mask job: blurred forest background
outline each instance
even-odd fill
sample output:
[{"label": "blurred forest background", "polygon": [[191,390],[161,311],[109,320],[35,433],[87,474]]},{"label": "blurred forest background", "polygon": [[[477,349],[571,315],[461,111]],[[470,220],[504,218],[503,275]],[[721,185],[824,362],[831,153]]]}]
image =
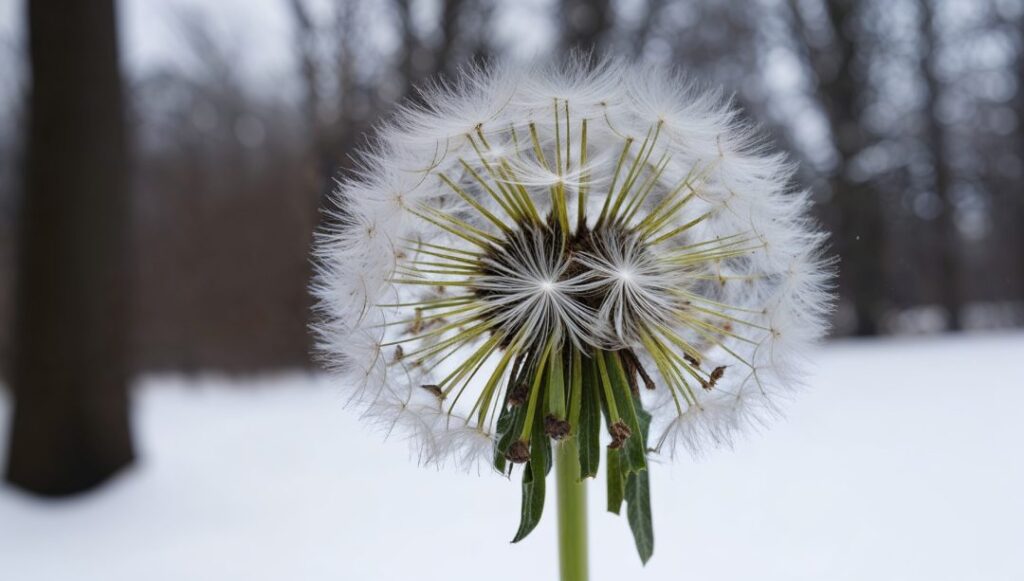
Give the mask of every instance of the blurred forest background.
[{"label": "blurred forest background", "polygon": [[[312,366],[309,334],[309,246],[326,193],[374,122],[431,77],[457,75],[459,65],[501,57],[522,58],[574,48],[674,64],[701,82],[721,86],[799,162],[799,183],[814,191],[819,219],[832,234],[832,249],[840,258],[839,299],[832,334],[861,336],[1015,326],[1024,323],[1024,127],[1024,0],[526,0],[264,0],[236,5],[237,10],[272,12],[281,43],[227,29],[199,3],[166,2],[157,26],[174,32],[173,58],[145,68],[114,62],[121,74],[106,87],[124,96],[111,114],[125,120],[122,174],[130,215],[122,301],[128,323],[124,364],[130,373],[165,371],[249,372]],[[28,10],[8,0],[0,51],[0,377],[9,374],[16,356],[15,316],[30,293],[15,291],[20,226],[33,159],[29,152],[34,69],[45,50],[30,50]],[[123,12],[140,2],[105,0],[80,4],[117,6],[121,42],[147,32],[127,31]],[[247,74],[269,58],[287,65],[271,79]],[[42,162],[41,173],[61,171],[60,148]],[[33,19],[59,3],[32,0]],[[77,206],[56,204],[50,212],[72,211]],[[86,93],[85,86],[70,84],[61,90]],[[60,238],[67,229],[53,227],[47,235]],[[279,44],[286,54],[263,54]]]}]

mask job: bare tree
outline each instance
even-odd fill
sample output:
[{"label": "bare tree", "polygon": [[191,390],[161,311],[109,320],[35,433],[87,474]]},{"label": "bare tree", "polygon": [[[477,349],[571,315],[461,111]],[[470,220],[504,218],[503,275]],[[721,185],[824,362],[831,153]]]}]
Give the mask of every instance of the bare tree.
[{"label": "bare tree", "polygon": [[101,483],[134,459],[128,412],[126,342],[128,192],[126,178],[126,141],[113,0],[32,0],[27,9],[32,81],[26,187],[21,210],[15,353],[12,375],[15,402],[7,477],[13,484],[44,495],[63,495],[82,491]]},{"label": "bare tree", "polygon": [[405,95],[410,96],[411,88],[426,79],[443,72],[449,72],[456,65],[454,57],[457,52],[460,36],[467,36],[459,25],[471,3],[464,0],[444,0],[441,4],[440,16],[436,31],[439,37],[438,41],[432,44],[425,41],[415,27],[411,0],[395,0],[394,4],[399,17],[403,42],[400,51],[400,68],[406,89]]},{"label": "bare tree", "polygon": [[16,239],[14,231],[16,212],[15,207],[16,189],[22,175],[23,144],[19,138],[24,132],[25,115],[24,111],[28,98],[24,72],[26,59],[20,42],[16,44],[0,37],[0,66],[8,73],[5,77],[6,86],[0,87],[0,376],[8,376],[10,359],[12,302]]},{"label": "bare tree", "polygon": [[960,241],[954,218],[954,205],[951,194],[952,176],[951,162],[949,158],[947,132],[940,119],[938,108],[943,89],[938,73],[940,57],[939,34],[934,17],[934,0],[920,0],[918,5],[920,12],[920,33],[922,41],[921,71],[927,92],[923,112],[927,132],[926,141],[933,171],[932,186],[940,202],[935,222],[940,242],[940,251],[936,253],[940,262],[939,269],[940,278],[939,285],[942,304],[947,314],[947,329],[961,330],[962,285],[959,261]]},{"label": "bare tree", "polygon": [[[1018,116],[1015,134],[1016,140],[1016,152],[1018,163],[1024,167],[1024,13],[1017,16],[1014,23],[1017,31],[1016,38],[1016,55],[1014,63],[1016,82],[1016,91],[1014,99],[1014,108]],[[1017,230],[1017,258],[1018,264],[1024,264],[1024,229],[1020,225],[1024,225],[1024,196],[1018,191],[1015,197],[1016,205],[1015,209]],[[1020,288],[1024,294],[1024,268],[1021,273]],[[1018,298],[1024,299],[1024,295]]]},{"label": "bare tree", "polygon": [[646,46],[651,37],[657,21],[667,0],[647,0],[646,5],[637,28],[632,34],[631,50],[634,57],[641,57]]},{"label": "bare tree", "polygon": [[[865,79],[857,60],[863,37],[862,23],[857,20],[855,0],[827,0],[824,4],[824,22],[812,25],[797,2],[793,2],[794,24],[798,38],[802,39],[808,64],[817,80],[817,96],[826,115],[836,152],[837,159],[829,180],[833,203],[838,214],[836,246],[842,258],[839,273],[839,292],[853,307],[855,319],[854,333],[861,336],[877,334],[886,282],[882,261],[886,247],[884,222],[878,192],[870,183],[855,180],[851,170],[854,159],[870,144],[871,138],[860,118]],[[828,30],[822,35],[822,26]]]},{"label": "bare tree", "polygon": [[309,365],[310,342],[306,326],[309,309],[307,286],[310,272],[307,256],[324,178],[311,179],[317,161],[310,148],[304,108],[281,95],[254,90],[244,74],[246,54],[237,43],[218,35],[199,12],[178,12],[178,32],[187,43],[181,53],[191,66],[162,68],[140,77],[133,86],[138,122],[134,128],[138,147],[135,162],[133,247],[139,249],[133,268],[135,329],[132,342],[134,360],[147,369],[190,371],[214,368],[235,373]]},{"label": "bare tree", "polygon": [[306,3],[302,0],[288,0],[295,28],[295,41],[304,93],[302,108],[302,115],[305,125],[302,130],[309,136],[310,148],[308,155],[312,165],[304,177],[311,192],[323,189],[319,182],[334,169],[335,157],[329,150],[330,146],[322,128],[321,117],[322,103],[321,72],[317,53],[318,45],[318,30]]},{"label": "bare tree", "polygon": [[323,194],[329,190],[330,178],[337,171],[351,166],[349,155],[377,117],[379,107],[374,87],[357,77],[357,65],[360,59],[369,59],[375,56],[359,48],[360,13],[365,4],[357,0],[334,3],[330,18],[323,22],[317,21],[305,0],[288,0],[293,19],[300,72],[304,93],[303,116],[306,122],[305,130],[309,138],[314,164],[309,176],[310,188]]}]

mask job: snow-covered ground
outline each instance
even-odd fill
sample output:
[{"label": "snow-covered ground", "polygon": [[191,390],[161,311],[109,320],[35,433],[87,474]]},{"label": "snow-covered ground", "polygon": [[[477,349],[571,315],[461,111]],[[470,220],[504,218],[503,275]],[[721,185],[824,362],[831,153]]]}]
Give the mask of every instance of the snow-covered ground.
[{"label": "snow-covered ground", "polygon": [[[519,485],[488,473],[470,476],[421,468],[410,461],[404,444],[366,432],[323,378],[284,375],[243,386],[224,380],[148,379],[136,397],[136,426],[142,461],[132,470],[95,494],[69,501],[46,503],[0,487],[0,580],[184,580],[555,579],[553,504],[536,532],[520,545],[508,544],[517,523]],[[815,386],[789,406],[788,420],[698,462],[687,459],[655,467],[652,477],[656,536],[655,556],[642,572],[625,520],[602,512],[602,486],[592,486],[592,579],[793,580],[1024,580],[1024,333],[954,338],[835,343],[821,349]],[[6,435],[8,403],[0,400],[0,434]]]}]

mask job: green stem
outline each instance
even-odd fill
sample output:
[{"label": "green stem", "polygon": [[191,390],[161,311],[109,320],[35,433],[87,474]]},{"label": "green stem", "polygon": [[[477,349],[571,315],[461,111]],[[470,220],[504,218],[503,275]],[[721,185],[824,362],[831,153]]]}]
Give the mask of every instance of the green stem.
[{"label": "green stem", "polygon": [[561,581],[588,581],[587,516],[586,483],[580,477],[580,466],[576,439],[573,435],[556,444],[556,473],[559,546]]}]

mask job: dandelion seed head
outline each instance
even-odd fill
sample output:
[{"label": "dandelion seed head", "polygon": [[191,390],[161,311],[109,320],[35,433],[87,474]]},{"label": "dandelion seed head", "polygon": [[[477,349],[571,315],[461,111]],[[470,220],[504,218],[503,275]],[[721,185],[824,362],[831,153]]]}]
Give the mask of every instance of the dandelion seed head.
[{"label": "dandelion seed head", "polygon": [[[351,404],[392,437],[407,437],[421,462],[473,469],[500,460],[501,419],[520,407],[575,436],[571,403],[585,397],[602,406],[621,377],[652,420],[648,445],[670,456],[679,449],[695,453],[731,442],[738,432],[763,426],[778,413],[778,401],[804,380],[808,349],[822,336],[831,304],[829,263],[822,256],[823,237],[808,217],[809,195],[791,188],[792,164],[775,152],[719,92],[702,90],[674,71],[621,60],[574,57],[564,62],[465,69],[451,81],[427,86],[416,104],[404,105],[358,156],[359,169],[338,184],[331,213],[315,244],[318,351],[329,367],[341,373]],[[531,424],[508,441],[528,451]],[[565,401],[538,393],[561,384]]]}]

